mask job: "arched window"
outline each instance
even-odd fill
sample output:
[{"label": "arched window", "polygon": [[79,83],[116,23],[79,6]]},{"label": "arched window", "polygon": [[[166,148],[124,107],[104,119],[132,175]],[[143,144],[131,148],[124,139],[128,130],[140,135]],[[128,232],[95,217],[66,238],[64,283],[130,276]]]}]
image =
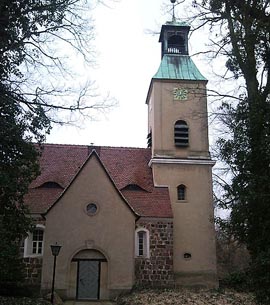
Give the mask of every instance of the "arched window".
[{"label": "arched window", "polygon": [[169,36],[168,43],[168,53],[172,53],[185,54],[185,41],[183,37],[175,34],[170,37]]},{"label": "arched window", "polygon": [[136,257],[140,257],[149,258],[149,231],[144,228],[138,228],[135,233],[135,255]]},{"label": "arched window", "polygon": [[125,186],[122,190],[126,190],[137,191],[144,191],[144,189],[140,187],[140,186],[135,183],[131,183],[133,184],[129,184]]},{"label": "arched window", "polygon": [[174,134],[175,146],[180,147],[184,147],[188,146],[189,142],[189,130],[188,126],[186,122],[182,120],[178,120],[175,124],[174,129]]},{"label": "arched window", "polygon": [[177,196],[178,200],[186,200],[186,189],[185,185],[182,184],[178,186],[177,189]]},{"label": "arched window", "polygon": [[40,186],[38,187],[41,188],[64,188],[56,182],[52,181],[48,181],[44,183]]}]

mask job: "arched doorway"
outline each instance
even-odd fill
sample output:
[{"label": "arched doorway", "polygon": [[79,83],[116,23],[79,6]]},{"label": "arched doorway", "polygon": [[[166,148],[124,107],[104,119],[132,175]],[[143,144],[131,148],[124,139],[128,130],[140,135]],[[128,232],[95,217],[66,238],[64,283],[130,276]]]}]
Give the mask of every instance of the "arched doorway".
[{"label": "arched doorway", "polygon": [[[92,250],[86,249],[79,252],[74,256],[71,263],[73,272],[73,278],[74,286],[76,286],[76,300],[91,300],[108,299],[107,279],[108,277],[108,263],[106,258],[100,251],[96,250]],[[75,282],[74,277],[77,277]]]}]

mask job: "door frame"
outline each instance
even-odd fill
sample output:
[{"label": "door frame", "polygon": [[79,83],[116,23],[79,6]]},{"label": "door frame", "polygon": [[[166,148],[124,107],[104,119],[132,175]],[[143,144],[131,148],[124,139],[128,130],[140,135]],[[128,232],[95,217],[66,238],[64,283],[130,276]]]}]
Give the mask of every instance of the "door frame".
[{"label": "door frame", "polygon": [[[77,263],[77,271],[76,288],[76,300],[80,300],[84,301],[91,300],[100,300],[100,280],[101,266],[101,262],[106,262],[106,259],[76,259]],[[84,299],[80,299],[78,298],[79,280],[79,265],[80,261],[97,261],[98,263],[98,285],[97,298]]]}]

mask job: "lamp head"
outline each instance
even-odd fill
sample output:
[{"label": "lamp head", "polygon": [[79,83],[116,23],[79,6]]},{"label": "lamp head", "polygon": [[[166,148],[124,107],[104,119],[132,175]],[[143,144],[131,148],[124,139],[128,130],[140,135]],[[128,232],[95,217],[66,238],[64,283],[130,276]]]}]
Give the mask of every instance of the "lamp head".
[{"label": "lamp head", "polygon": [[55,245],[51,245],[50,248],[51,246],[52,255],[54,256],[58,256],[61,248],[61,246],[57,244],[57,243],[56,241]]}]

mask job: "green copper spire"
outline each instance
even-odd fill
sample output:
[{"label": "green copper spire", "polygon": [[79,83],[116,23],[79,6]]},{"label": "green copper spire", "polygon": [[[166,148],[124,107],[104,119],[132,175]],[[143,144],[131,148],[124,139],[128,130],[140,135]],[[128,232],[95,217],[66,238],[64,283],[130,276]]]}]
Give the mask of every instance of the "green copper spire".
[{"label": "green copper spire", "polygon": [[172,55],[168,54],[164,54],[161,63],[157,72],[152,79],[159,79],[182,80],[195,80],[208,81],[200,72],[189,55],[182,55],[174,54]]}]

